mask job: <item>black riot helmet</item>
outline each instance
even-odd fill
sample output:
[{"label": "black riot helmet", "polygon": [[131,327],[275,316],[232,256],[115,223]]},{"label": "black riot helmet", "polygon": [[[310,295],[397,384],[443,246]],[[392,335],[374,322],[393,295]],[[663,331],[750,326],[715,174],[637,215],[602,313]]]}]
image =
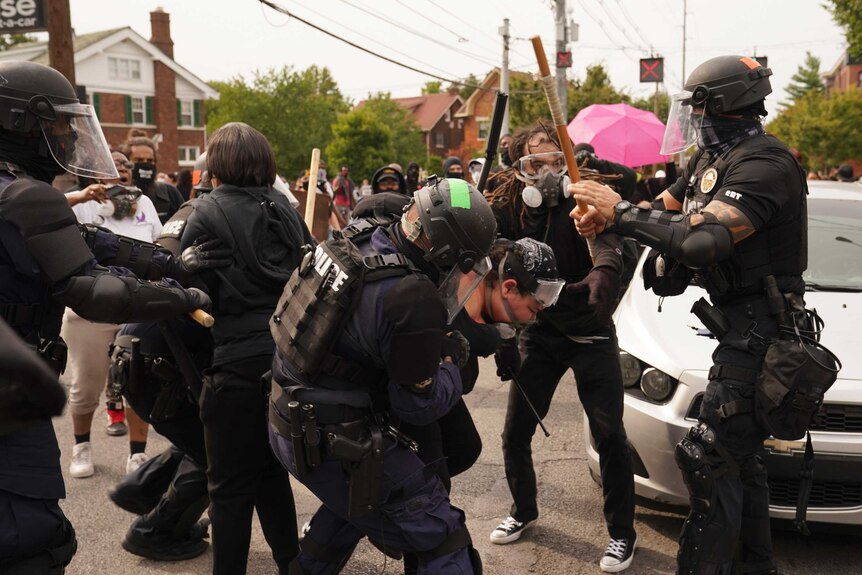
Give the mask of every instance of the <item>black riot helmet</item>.
[{"label": "black riot helmet", "polygon": [[92,178],[114,179],[119,178],[111,154],[92,106],[79,103],[75,89],[61,73],[47,66],[27,61],[0,61],[0,126],[5,133],[20,134],[22,138],[38,137],[40,131],[43,142],[37,153],[47,158],[51,158],[66,171],[81,176]]},{"label": "black riot helmet", "polygon": [[488,255],[496,234],[496,222],[491,209],[484,197],[475,187],[460,179],[438,179],[432,176],[427,185],[414,193],[413,198],[419,219],[411,221],[409,207],[404,213],[402,224],[408,239],[414,242],[423,234],[429,241],[416,243],[425,251],[425,260],[432,264],[441,272],[437,281],[439,292],[448,312],[450,322],[485,276],[490,271],[491,265]]},{"label": "black riot helmet", "polygon": [[434,179],[430,179],[427,185],[414,193],[414,200],[417,206],[422,229],[430,241],[432,247],[427,252],[426,259],[442,270],[447,270],[457,266],[465,273],[470,270],[477,261],[487,256],[496,234],[496,223],[492,210],[482,194],[472,185],[461,179]]},{"label": "black riot helmet", "polygon": [[211,192],[213,188],[207,165],[206,156],[207,154],[205,150],[196,160],[193,169],[192,179],[193,183],[193,189],[199,194]]},{"label": "black riot helmet", "polygon": [[706,61],[693,70],[687,79],[684,89],[691,92],[691,106],[698,108],[705,108],[709,115],[722,114],[754,108],[762,115],[766,115],[766,111],[763,107],[763,100],[772,90],[769,78],[772,74],[771,69],[764,67],[754,59],[742,56],[720,56]]}]

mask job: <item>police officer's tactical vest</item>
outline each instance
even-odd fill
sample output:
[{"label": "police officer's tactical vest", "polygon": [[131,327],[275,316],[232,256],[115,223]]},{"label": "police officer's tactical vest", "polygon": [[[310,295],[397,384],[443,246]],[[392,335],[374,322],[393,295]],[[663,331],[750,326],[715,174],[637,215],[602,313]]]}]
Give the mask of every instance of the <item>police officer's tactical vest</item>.
[{"label": "police officer's tactical vest", "polygon": [[406,257],[399,253],[363,256],[354,242],[366,238],[385,221],[370,218],[351,225],[336,237],[320,244],[314,250],[309,246],[303,259],[285,287],[270,323],[271,333],[278,348],[289,363],[310,381],[314,381],[323,371],[322,367],[327,359],[331,359],[332,349],[360,298],[363,287],[369,283],[390,277],[405,276],[415,269]]},{"label": "police officer's tactical vest", "polygon": [[[737,252],[731,258],[718,266],[719,281],[707,281],[709,285],[726,284],[727,288],[738,291],[754,288],[759,289],[762,281],[769,274],[777,277],[798,276],[807,268],[807,181],[802,168],[797,167],[802,193],[801,210],[790,220],[755,233],[745,239],[744,257],[739,257]],[[713,199],[715,192],[721,189],[723,179],[729,169],[740,160],[758,158],[768,159],[783,155],[792,159],[792,164],[798,166],[787,148],[772,136],[760,135],[744,139],[727,153],[717,158],[708,155],[700,150],[692,160],[693,169],[687,187],[683,207],[684,213],[698,213]]]}]

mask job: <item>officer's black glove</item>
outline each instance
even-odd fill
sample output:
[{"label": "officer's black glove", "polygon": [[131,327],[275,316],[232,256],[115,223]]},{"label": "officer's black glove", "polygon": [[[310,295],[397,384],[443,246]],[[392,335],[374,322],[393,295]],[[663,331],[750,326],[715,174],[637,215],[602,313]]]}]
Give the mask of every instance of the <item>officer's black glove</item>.
[{"label": "officer's black glove", "polygon": [[452,361],[459,369],[465,366],[469,358],[470,346],[468,340],[459,331],[455,330],[446,336],[443,340],[441,348],[441,357],[444,358],[448,356],[452,358]]},{"label": "officer's black glove", "polygon": [[196,288],[189,288],[184,290],[187,298],[189,307],[188,311],[193,311],[197,309],[201,309],[208,312],[212,306],[211,300],[207,294],[201,290]]},{"label": "officer's black glove", "polygon": [[642,269],[645,289],[652,289],[655,294],[663,297],[679,295],[685,291],[694,276],[694,271],[669,256],[653,251],[645,260]]},{"label": "officer's black glove", "polygon": [[179,259],[183,269],[190,273],[196,273],[204,269],[209,269],[225,267],[231,265],[233,261],[233,251],[224,245],[222,241],[218,238],[211,239],[205,238],[199,238],[194,244],[183,251]]},{"label": "officer's black glove", "polygon": [[584,279],[576,283],[567,286],[567,292],[572,293],[588,293],[587,304],[595,314],[598,321],[603,325],[607,324],[618,300],[621,282],[619,273],[607,267],[601,266],[592,269]]},{"label": "officer's black glove", "polygon": [[517,376],[521,366],[521,359],[518,344],[518,338],[514,337],[509,339],[504,339],[494,355],[497,368],[496,374],[503,381],[513,380],[513,376]]}]

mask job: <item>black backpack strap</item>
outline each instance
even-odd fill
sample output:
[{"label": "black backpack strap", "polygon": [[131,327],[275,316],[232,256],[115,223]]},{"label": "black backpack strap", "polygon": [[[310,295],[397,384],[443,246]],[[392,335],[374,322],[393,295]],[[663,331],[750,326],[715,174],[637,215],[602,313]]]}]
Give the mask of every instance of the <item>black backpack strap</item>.
[{"label": "black backpack strap", "polygon": [[793,522],[795,527],[799,533],[806,536],[810,534],[806,521],[807,511],[810,496],[813,484],[814,452],[810,432],[806,432],[806,445],[802,463],[800,467],[799,476],[800,483],[796,509],[796,514]]}]

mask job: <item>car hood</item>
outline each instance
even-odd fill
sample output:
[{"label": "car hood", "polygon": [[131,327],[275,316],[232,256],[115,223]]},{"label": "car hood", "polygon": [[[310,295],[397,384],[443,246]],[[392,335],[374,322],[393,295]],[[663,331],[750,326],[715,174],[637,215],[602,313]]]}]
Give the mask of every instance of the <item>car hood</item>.
[{"label": "car hood", "polygon": [[[708,370],[712,363],[711,355],[717,343],[713,338],[696,335],[698,330],[705,330],[704,326],[690,311],[693,303],[701,297],[707,297],[704,290],[691,286],[681,295],[662,299],[651,292],[644,290],[642,277],[637,273],[614,314],[621,349],[677,379],[687,370]],[[862,293],[817,291],[805,294],[807,307],[816,309],[826,323],[821,342],[840,358],[843,364],[839,377],[843,380],[862,380],[862,362],[859,357],[862,346]]]}]

